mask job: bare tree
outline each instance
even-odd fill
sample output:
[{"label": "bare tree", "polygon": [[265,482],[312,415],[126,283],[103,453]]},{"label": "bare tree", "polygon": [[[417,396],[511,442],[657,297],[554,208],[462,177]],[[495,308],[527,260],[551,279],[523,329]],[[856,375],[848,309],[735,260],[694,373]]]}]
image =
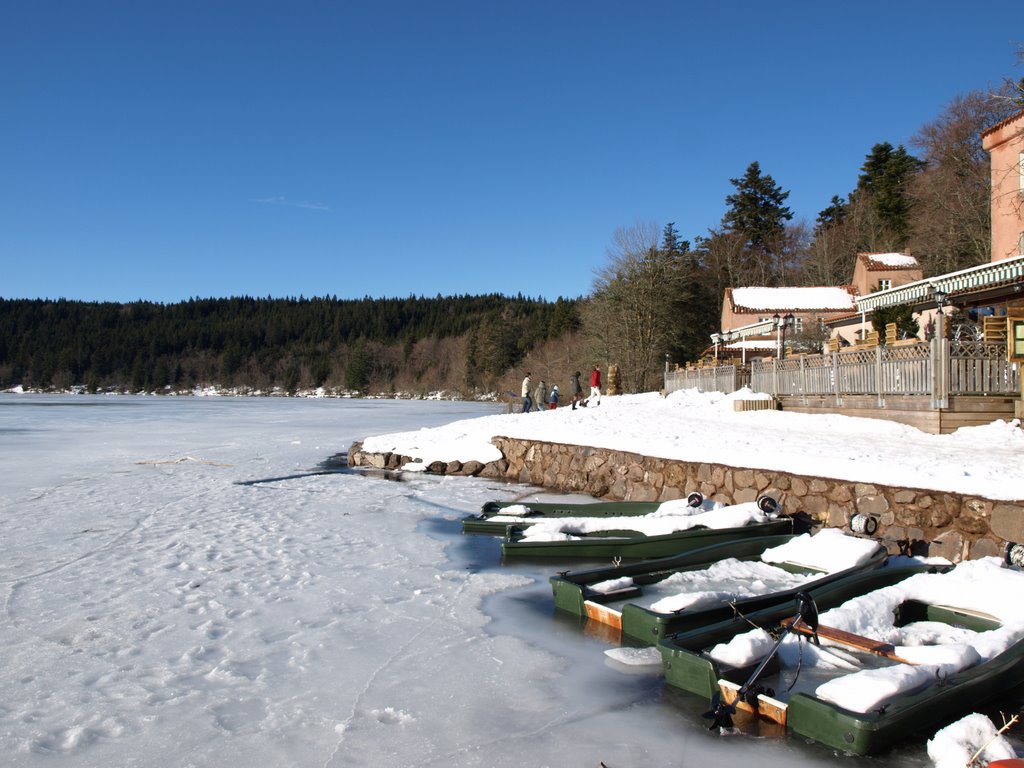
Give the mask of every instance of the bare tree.
[{"label": "bare tree", "polygon": [[658,228],[650,223],[640,223],[632,227],[616,229],[608,254],[609,262],[596,273],[592,296],[582,309],[587,340],[587,348],[595,362],[618,365],[624,392],[648,391],[660,380],[661,362],[671,346],[675,324],[674,310],[688,293],[689,262],[681,255],[658,248]]},{"label": "bare tree", "polygon": [[[991,257],[991,175],[989,158],[981,143],[981,134],[1013,113],[1016,108],[1012,100],[986,92],[976,91],[955,98],[935,120],[923,126],[912,139],[912,144],[919,149],[926,164],[913,183],[911,193],[915,200],[910,246],[927,274],[939,274],[987,262]],[[1011,89],[1005,85],[1000,91],[1007,96],[1011,94]]]}]

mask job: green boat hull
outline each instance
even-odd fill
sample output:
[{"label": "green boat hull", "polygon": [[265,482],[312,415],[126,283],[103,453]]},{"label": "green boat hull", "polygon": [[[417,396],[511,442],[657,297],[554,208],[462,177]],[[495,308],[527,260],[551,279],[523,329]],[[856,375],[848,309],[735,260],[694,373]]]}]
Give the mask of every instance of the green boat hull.
[{"label": "green boat hull", "polygon": [[[737,616],[692,630],[665,636],[656,644],[662,656],[666,683],[687,692],[710,699],[718,690],[717,682],[721,677],[743,683],[745,670],[738,670],[722,667],[705,654],[702,650],[728,641],[736,635],[750,630],[752,626],[769,627],[778,626],[782,620],[791,617],[794,611],[794,602],[789,602]],[[913,575],[931,570],[925,566],[903,568],[878,568],[853,574],[843,579],[810,586],[806,591],[814,600],[819,610],[824,611],[842,604],[848,600],[897,583]]]},{"label": "green boat hull", "polygon": [[942,681],[914,694],[898,696],[886,702],[884,708],[868,713],[853,712],[803,693],[795,694],[788,703],[787,730],[839,750],[859,755],[876,753],[916,735],[920,738],[928,738],[939,728],[956,720],[1009,690],[1024,683],[1024,642],[1019,642],[988,662],[947,677]]},{"label": "green boat hull", "polygon": [[[1024,641],[1020,641],[989,661],[951,675],[923,690],[896,696],[874,711],[866,713],[855,712],[805,693],[795,693],[787,703],[786,726],[789,731],[841,751],[859,755],[876,753],[914,736],[929,737],[936,730],[1024,682]],[[742,685],[754,667],[736,668],[721,667],[699,650],[726,640],[750,627],[748,622],[727,622],[665,639],[658,644],[663,657],[666,683],[711,700],[718,692],[718,679],[723,678]],[[814,596],[820,610],[828,609],[858,594],[838,599],[852,590],[863,594],[901,579],[886,579],[898,573],[903,578],[925,569],[880,569],[862,575],[854,584],[836,585]],[[906,619],[938,621],[985,632],[998,626],[997,622],[972,614],[911,601],[903,606],[904,611],[919,613]],[[755,624],[767,626],[785,617],[774,609],[747,616]],[[793,614],[791,605],[786,613]]]},{"label": "green boat hull", "polygon": [[[1024,682],[1024,642],[1019,642],[991,660],[947,677],[940,683],[917,692],[894,697],[878,710],[867,713],[853,712],[803,693],[795,694],[788,703],[787,728],[797,734],[837,749],[861,755],[878,752],[914,734],[930,737],[936,729],[962,716],[1003,692]],[[995,629],[999,623],[966,613],[918,603],[923,612],[921,619],[950,623],[981,631]]]},{"label": "green boat hull", "polygon": [[[543,519],[567,517],[625,517],[646,515],[656,511],[661,506],[661,502],[597,502],[589,503],[521,502],[491,502],[484,504],[480,513],[462,518],[462,529],[464,533],[480,533],[496,535],[505,535],[510,525],[526,526]],[[515,521],[491,521],[492,517],[502,515],[504,509],[521,504],[528,507],[534,514]]]},{"label": "green boat hull", "polygon": [[[587,616],[586,602],[606,604],[624,601],[642,594],[644,585],[654,583],[675,573],[706,568],[724,559],[755,560],[767,549],[785,544],[794,538],[793,533],[783,535],[749,537],[694,549],[677,555],[573,572],[564,572],[549,578],[556,608],[578,616]],[[636,586],[609,594],[592,591],[591,586],[600,582],[625,577],[631,578]]]},{"label": "green boat hull", "polygon": [[830,574],[820,574],[818,578],[797,587],[724,603],[711,608],[667,614],[655,612],[643,606],[628,604],[622,608],[622,634],[647,644],[655,644],[667,635],[687,631],[728,619],[735,614],[746,615],[778,606],[792,608],[798,592],[813,592],[826,586],[882,566],[888,555],[881,546],[874,556],[867,563]]},{"label": "green boat hull", "polygon": [[715,529],[703,528],[656,536],[646,536],[635,531],[604,531],[599,534],[585,535],[569,541],[547,541],[533,542],[521,540],[521,529],[513,525],[501,545],[503,557],[519,557],[571,559],[576,558],[597,559],[615,557],[629,560],[669,556],[708,546],[754,537],[786,534],[793,532],[793,522],[789,517],[777,520],[733,528]]}]

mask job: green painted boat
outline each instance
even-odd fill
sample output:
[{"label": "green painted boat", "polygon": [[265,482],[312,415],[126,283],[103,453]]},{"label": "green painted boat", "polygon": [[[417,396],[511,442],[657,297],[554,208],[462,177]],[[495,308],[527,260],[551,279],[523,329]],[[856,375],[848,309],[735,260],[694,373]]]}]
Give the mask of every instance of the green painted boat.
[{"label": "green painted boat", "polygon": [[[636,602],[644,595],[645,586],[649,590],[674,575],[707,570],[723,560],[758,561],[766,550],[789,543],[797,537],[793,533],[779,536],[752,537],[699,548],[679,555],[575,572],[563,572],[550,578],[556,608],[610,626],[632,640],[647,644],[656,644],[663,636],[726,620],[738,613],[747,614],[777,605],[791,606],[797,593],[815,586],[820,587],[860,572],[880,567],[887,559],[885,548],[878,544],[873,551],[858,544],[859,564],[831,573],[795,563],[772,563],[765,566],[779,569],[780,577],[777,583],[792,582],[785,574],[799,574],[811,579],[796,586],[736,600],[724,598],[697,608],[688,608],[670,612],[660,612]],[[592,587],[620,580],[629,583],[611,591]]]},{"label": "green painted boat", "polygon": [[524,541],[522,526],[510,526],[501,547],[503,557],[560,558],[564,559],[581,558],[591,559],[618,558],[629,560],[669,556],[708,546],[754,537],[780,535],[794,532],[794,521],[787,516],[765,522],[729,528],[693,528],[668,534],[649,536],[636,531],[624,530],[613,530],[581,535],[571,540],[555,541]]},{"label": "green painted boat", "polygon": [[[664,638],[659,644],[667,683],[715,702],[717,711],[728,701],[748,718],[766,717],[798,735],[847,753],[862,755],[878,752],[915,736],[927,738],[938,728],[1024,682],[1024,627],[1018,622],[1002,631],[1000,619],[981,610],[944,605],[907,598],[893,609],[894,626],[904,627],[915,622],[934,622],[973,632],[1004,633],[1008,643],[973,665],[942,672],[925,661],[915,682],[858,710],[824,699],[824,686],[805,670],[804,677],[812,679],[788,694],[760,693],[751,684],[755,670],[765,659],[740,668],[718,663],[706,653],[711,647],[749,629],[751,624],[763,627],[779,626],[793,611],[793,605],[773,608]],[[927,567],[911,569],[882,569],[866,572],[818,590],[813,596],[820,612],[862,595],[875,602],[874,593],[910,576],[936,569]],[[882,664],[913,672],[915,661],[900,658],[893,646],[821,625],[817,628],[822,638],[883,658]],[[1019,601],[1020,595],[1004,595],[1000,590],[995,599]],[[927,644],[910,650],[943,651],[943,646],[928,648]],[[778,668],[769,662],[764,671],[770,675]],[[739,693],[742,700],[731,701]]]},{"label": "green painted boat", "polygon": [[[462,519],[462,529],[464,533],[480,533],[496,535],[505,535],[510,525],[527,526],[541,519],[571,517],[628,517],[648,515],[659,510],[663,502],[645,502],[633,501],[572,503],[566,502],[488,501],[481,508],[480,512]],[[692,493],[688,498],[692,506],[700,505],[704,498],[698,493]],[[508,510],[524,506],[528,511],[524,514],[508,514]]]},{"label": "green painted boat", "polygon": [[[743,680],[753,668],[723,669],[703,651],[715,645],[729,641],[736,635],[750,630],[751,626],[776,627],[793,614],[793,603],[781,604],[686,631],[667,635],[656,644],[662,656],[666,683],[687,692],[709,699],[718,692],[718,680],[723,677]],[[903,568],[879,568],[858,573],[844,579],[806,590],[814,600],[821,612],[840,605],[848,600],[897,583],[915,574],[935,571],[935,567],[922,565]]]}]

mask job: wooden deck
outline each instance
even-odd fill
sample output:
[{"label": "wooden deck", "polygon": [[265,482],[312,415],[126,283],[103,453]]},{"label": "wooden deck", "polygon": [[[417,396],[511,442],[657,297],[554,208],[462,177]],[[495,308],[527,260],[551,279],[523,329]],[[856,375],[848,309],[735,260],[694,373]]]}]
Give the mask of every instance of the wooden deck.
[{"label": "wooden deck", "polygon": [[962,395],[950,396],[948,408],[933,408],[930,396],[889,396],[884,399],[884,405],[879,405],[877,396],[844,396],[838,406],[834,397],[808,397],[779,395],[777,399],[780,403],[781,410],[802,413],[820,414],[831,413],[868,418],[882,419],[906,424],[932,434],[948,434],[962,427],[984,425],[998,419],[1011,420],[1015,417],[1015,405],[1018,398],[1006,396]]}]

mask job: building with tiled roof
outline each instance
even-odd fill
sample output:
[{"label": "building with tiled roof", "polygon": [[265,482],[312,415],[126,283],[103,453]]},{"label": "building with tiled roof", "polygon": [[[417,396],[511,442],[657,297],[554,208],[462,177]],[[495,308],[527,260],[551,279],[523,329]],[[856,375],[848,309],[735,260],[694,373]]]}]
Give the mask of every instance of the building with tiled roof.
[{"label": "building with tiled roof", "polygon": [[923,272],[916,258],[909,254],[899,253],[858,253],[855,264],[852,282],[857,294],[866,295],[879,290],[885,290],[907,284],[923,278]]}]

